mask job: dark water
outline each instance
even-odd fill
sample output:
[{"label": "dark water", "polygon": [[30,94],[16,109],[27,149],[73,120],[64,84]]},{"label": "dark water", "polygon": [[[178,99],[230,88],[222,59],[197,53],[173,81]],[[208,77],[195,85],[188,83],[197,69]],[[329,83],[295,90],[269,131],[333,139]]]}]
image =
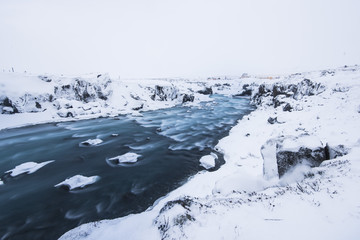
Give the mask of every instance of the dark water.
[{"label": "dark water", "polygon": [[[190,176],[203,169],[198,163],[201,156],[214,152],[213,148],[221,138],[227,135],[230,128],[244,115],[252,111],[248,99],[213,95],[213,102],[204,103],[199,107],[176,107],[169,109],[145,112],[142,117],[121,116],[117,118],[106,118],[54,124],[46,124],[0,131],[0,174],[5,184],[0,186],[0,239],[56,239],[69,230],[83,223],[103,219],[109,219],[143,211],[154,203],[154,201],[184,183]],[[99,181],[82,189],[70,191],[53,186],[76,174],[87,176],[100,175]],[[56,160],[32,174],[24,174],[13,178],[4,172],[26,162],[42,162]],[[133,152],[141,155],[137,163],[119,166],[109,165],[105,159],[128,153]],[[89,147],[79,147],[80,142],[98,137],[104,141],[101,145]],[[223,160],[219,154],[216,169],[222,164]],[[110,136],[119,133],[117,137]]]}]

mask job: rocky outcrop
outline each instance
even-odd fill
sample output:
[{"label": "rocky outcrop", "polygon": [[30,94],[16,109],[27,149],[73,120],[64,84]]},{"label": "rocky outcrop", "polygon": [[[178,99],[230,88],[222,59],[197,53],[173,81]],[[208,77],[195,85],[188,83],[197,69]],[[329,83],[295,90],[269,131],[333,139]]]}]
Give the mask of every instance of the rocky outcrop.
[{"label": "rocky outcrop", "polygon": [[323,161],[328,159],[326,149],[322,142],[317,138],[313,136],[307,135],[297,136],[299,137],[292,136],[280,137],[275,139],[271,139],[266,142],[261,149],[261,153],[264,161],[263,170],[265,178],[270,179],[276,177],[282,177],[286,173],[291,170],[298,165],[303,164],[312,167],[316,167],[320,165]]},{"label": "rocky outcrop", "polygon": [[201,90],[198,91],[198,93],[205,95],[209,95],[213,94],[213,91],[211,87],[205,87],[205,89]]},{"label": "rocky outcrop", "polygon": [[1,102],[0,100],[0,105],[2,113],[3,114],[12,114],[17,113],[19,112],[17,108],[13,103],[8,97],[5,97]]},{"label": "rocky outcrop", "polygon": [[[275,108],[282,105],[286,102],[286,98],[297,100],[301,99],[304,96],[310,96],[319,94],[325,91],[325,86],[319,83],[315,83],[308,79],[305,79],[297,84],[286,84],[286,82],[270,84],[261,84],[256,91],[254,91],[252,95],[251,100],[253,104],[260,105],[266,103],[274,106]],[[288,105],[283,111],[289,111],[292,109]],[[267,98],[270,98],[270,101],[267,101]]]},{"label": "rocky outcrop", "polygon": [[111,81],[111,80],[107,78],[103,79],[97,83],[91,82],[84,79],[76,78],[71,81],[67,84],[54,87],[54,94],[56,98],[64,98],[70,100],[75,100],[80,101],[86,103],[97,100],[97,99],[106,100],[111,93],[111,90],[107,88]]},{"label": "rocky outcrop", "polygon": [[148,89],[152,92],[151,99],[155,101],[164,101],[173,100],[177,98],[178,96],[178,89],[171,85],[172,86],[162,86],[156,85],[154,89],[150,88]]},{"label": "rocky outcrop", "polygon": [[193,102],[194,100],[194,95],[186,94],[183,95],[182,103],[189,102]]}]

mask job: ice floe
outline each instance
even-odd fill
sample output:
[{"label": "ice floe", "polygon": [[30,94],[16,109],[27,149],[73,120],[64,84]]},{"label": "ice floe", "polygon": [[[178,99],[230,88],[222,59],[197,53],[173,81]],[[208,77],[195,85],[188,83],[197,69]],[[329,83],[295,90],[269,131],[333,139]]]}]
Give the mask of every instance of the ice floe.
[{"label": "ice floe", "polygon": [[75,175],[75,176],[68,178],[62,182],[59,182],[61,183],[55,185],[55,187],[59,187],[64,186],[71,190],[79,188],[84,188],[85,186],[93,184],[99,180],[101,178],[98,176],[94,176],[88,177],[80,175]]},{"label": "ice floe", "polygon": [[10,173],[10,176],[15,177],[21,174],[31,174],[35,172],[46,165],[55,161],[53,160],[49,161],[48,161],[40,163],[32,162],[28,162],[21,164],[17,166],[13,169],[8,171],[6,171],[6,173]]},{"label": "ice floe", "polygon": [[89,139],[80,143],[79,146],[95,146],[100,144],[104,141],[103,140],[96,138],[98,139]]},{"label": "ice floe", "polygon": [[112,163],[113,164],[133,163],[137,162],[138,159],[141,155],[131,152],[128,152],[128,153],[114,157],[107,159],[107,161]]},{"label": "ice floe", "polygon": [[202,166],[206,169],[210,169],[215,167],[216,164],[215,161],[217,159],[217,155],[212,153],[213,154],[203,156],[199,161],[201,166]]}]

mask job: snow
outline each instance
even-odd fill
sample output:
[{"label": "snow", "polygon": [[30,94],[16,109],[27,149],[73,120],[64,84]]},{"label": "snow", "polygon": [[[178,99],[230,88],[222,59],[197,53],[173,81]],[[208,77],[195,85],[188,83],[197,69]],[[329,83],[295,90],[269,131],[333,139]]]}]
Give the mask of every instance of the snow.
[{"label": "snow", "polygon": [[100,144],[104,141],[103,140],[96,138],[98,139],[89,139],[80,143],[80,146],[95,146]]},{"label": "snow", "polygon": [[88,185],[94,184],[96,182],[101,178],[98,176],[94,176],[88,177],[80,175],[75,175],[75,176],[68,178],[62,182],[59,182],[61,183],[55,185],[54,187],[67,186],[69,187],[69,190],[77,189],[78,188],[82,188]]},{"label": "snow", "polygon": [[[113,239],[123,238],[140,239],[261,239],[269,237],[279,239],[316,239],[320,238],[333,239],[357,239],[359,234],[360,214],[359,208],[360,196],[357,189],[360,183],[360,116],[358,111],[360,99],[360,67],[346,67],[326,71],[332,73],[323,75],[325,71],[301,73],[273,79],[251,78],[246,79],[254,88],[265,82],[271,89],[275,82],[283,84],[299,84],[305,77],[324,86],[320,92],[307,95],[311,91],[305,88],[301,89],[302,95],[295,98],[287,97],[283,99],[294,107],[292,112],[284,112],[281,106],[276,108],[272,104],[272,95],[264,96],[255,111],[244,117],[215,148],[223,153],[226,162],[219,170],[211,172],[202,171],[189,179],[187,183],[160,199],[146,211],[117,219],[85,224],[66,233],[59,239],[96,239],[100,238]],[[281,178],[276,178],[275,142],[270,141],[283,136],[295,136],[298,141],[285,143],[287,148],[294,150],[302,146],[315,147],[329,143],[333,146],[343,145],[349,150],[347,155],[341,156],[323,162],[319,167],[311,168],[301,165],[288,172]],[[268,124],[267,118],[276,116],[281,124]],[[139,232],[138,225],[143,226]]]},{"label": "snow", "polygon": [[282,150],[286,151],[290,151],[294,152],[298,151],[301,147],[305,148],[314,149],[324,147],[321,142],[319,138],[315,137],[317,136],[303,135],[305,136],[301,136],[295,139],[287,138],[282,142]]},{"label": "snow", "polygon": [[[81,76],[84,84],[90,83],[100,87],[107,100],[95,96],[87,102],[75,98],[72,92],[61,91],[51,103],[46,96],[54,93],[54,88],[76,83],[75,77],[51,76],[52,82],[46,82],[31,74],[0,73],[1,86],[0,103],[7,97],[15,104],[21,113],[0,115],[1,129],[35,123],[73,120],[103,116],[116,116],[120,114],[133,114],[133,118],[141,122],[141,111],[172,107],[182,103],[182,97],[185,93],[194,95],[194,102],[187,102],[186,105],[195,105],[202,101],[209,101],[209,97],[197,92],[206,87],[211,87],[215,93],[222,93],[230,96],[242,93],[245,83],[253,90],[252,99],[257,109],[241,119],[225,138],[220,140],[215,150],[224,154],[225,164],[215,171],[202,171],[189,179],[187,183],[157,201],[147,211],[112,220],[106,220],[82,225],[63,235],[60,239],[117,239],[122,238],[147,239],[263,239],[270,236],[279,239],[325,238],[330,239],[356,239],[359,234],[360,214],[359,208],[360,196],[357,189],[360,184],[360,94],[360,66],[347,67],[277,76],[249,76],[242,78],[211,80],[202,79],[190,80],[183,79],[131,80],[110,79],[105,75],[97,82],[97,75]],[[286,136],[293,136],[292,140],[285,140],[283,144],[285,149],[296,151],[301,147],[342,146],[347,154],[325,161],[318,167],[312,168],[302,165],[295,167],[279,179],[277,174],[276,151],[276,139]],[[274,87],[291,85],[298,86],[298,91],[291,89],[284,94],[276,96],[272,92]],[[95,180],[78,175],[79,186]],[[209,155],[201,159],[212,167],[215,159]],[[33,81],[34,85],[27,90],[15,87]],[[256,96],[262,83],[268,92]],[[42,109],[35,109],[35,98],[40,101]],[[282,111],[286,103],[292,107],[292,111]],[[271,124],[266,120],[277,117],[278,122]],[[124,154],[111,159],[120,162]],[[128,156],[123,159],[134,161],[138,158]],[[282,102],[279,107],[274,107],[275,101]],[[314,85],[308,85],[304,79],[309,79]],[[157,86],[162,87],[163,92],[157,90]],[[67,117],[69,111],[73,116]]]},{"label": "snow", "polygon": [[215,167],[215,159],[218,157],[214,154],[210,154],[212,155],[206,155],[202,157],[201,158],[199,161],[201,166],[202,166],[206,169],[210,169]]},{"label": "snow", "polygon": [[3,185],[4,184],[3,181],[0,180],[0,185]]},{"label": "snow", "polygon": [[108,161],[115,162],[117,163],[115,164],[128,163],[133,163],[137,162],[137,160],[141,155],[135,153],[129,152],[128,153],[114,157],[108,159]]},{"label": "snow", "polygon": [[11,173],[9,174],[13,177],[19,176],[18,175],[26,173],[27,174],[31,174],[35,172],[46,165],[50,163],[54,162],[54,160],[49,160],[51,161],[46,161],[41,163],[31,162],[26,162],[19,165],[14,168],[14,169],[6,171],[6,173]]}]

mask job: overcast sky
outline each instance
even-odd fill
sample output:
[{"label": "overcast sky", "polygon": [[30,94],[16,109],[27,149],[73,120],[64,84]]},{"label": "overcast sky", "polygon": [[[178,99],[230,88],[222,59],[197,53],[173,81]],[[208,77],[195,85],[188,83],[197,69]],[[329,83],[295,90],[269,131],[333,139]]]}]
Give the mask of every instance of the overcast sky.
[{"label": "overcast sky", "polygon": [[285,73],[355,64],[360,64],[360,0],[200,0],[97,0],[0,0],[0,70],[14,67],[16,71],[29,71],[34,73],[77,74],[93,72],[109,72],[112,76],[131,77],[164,77],[230,75],[238,75],[244,72],[255,73]]}]

